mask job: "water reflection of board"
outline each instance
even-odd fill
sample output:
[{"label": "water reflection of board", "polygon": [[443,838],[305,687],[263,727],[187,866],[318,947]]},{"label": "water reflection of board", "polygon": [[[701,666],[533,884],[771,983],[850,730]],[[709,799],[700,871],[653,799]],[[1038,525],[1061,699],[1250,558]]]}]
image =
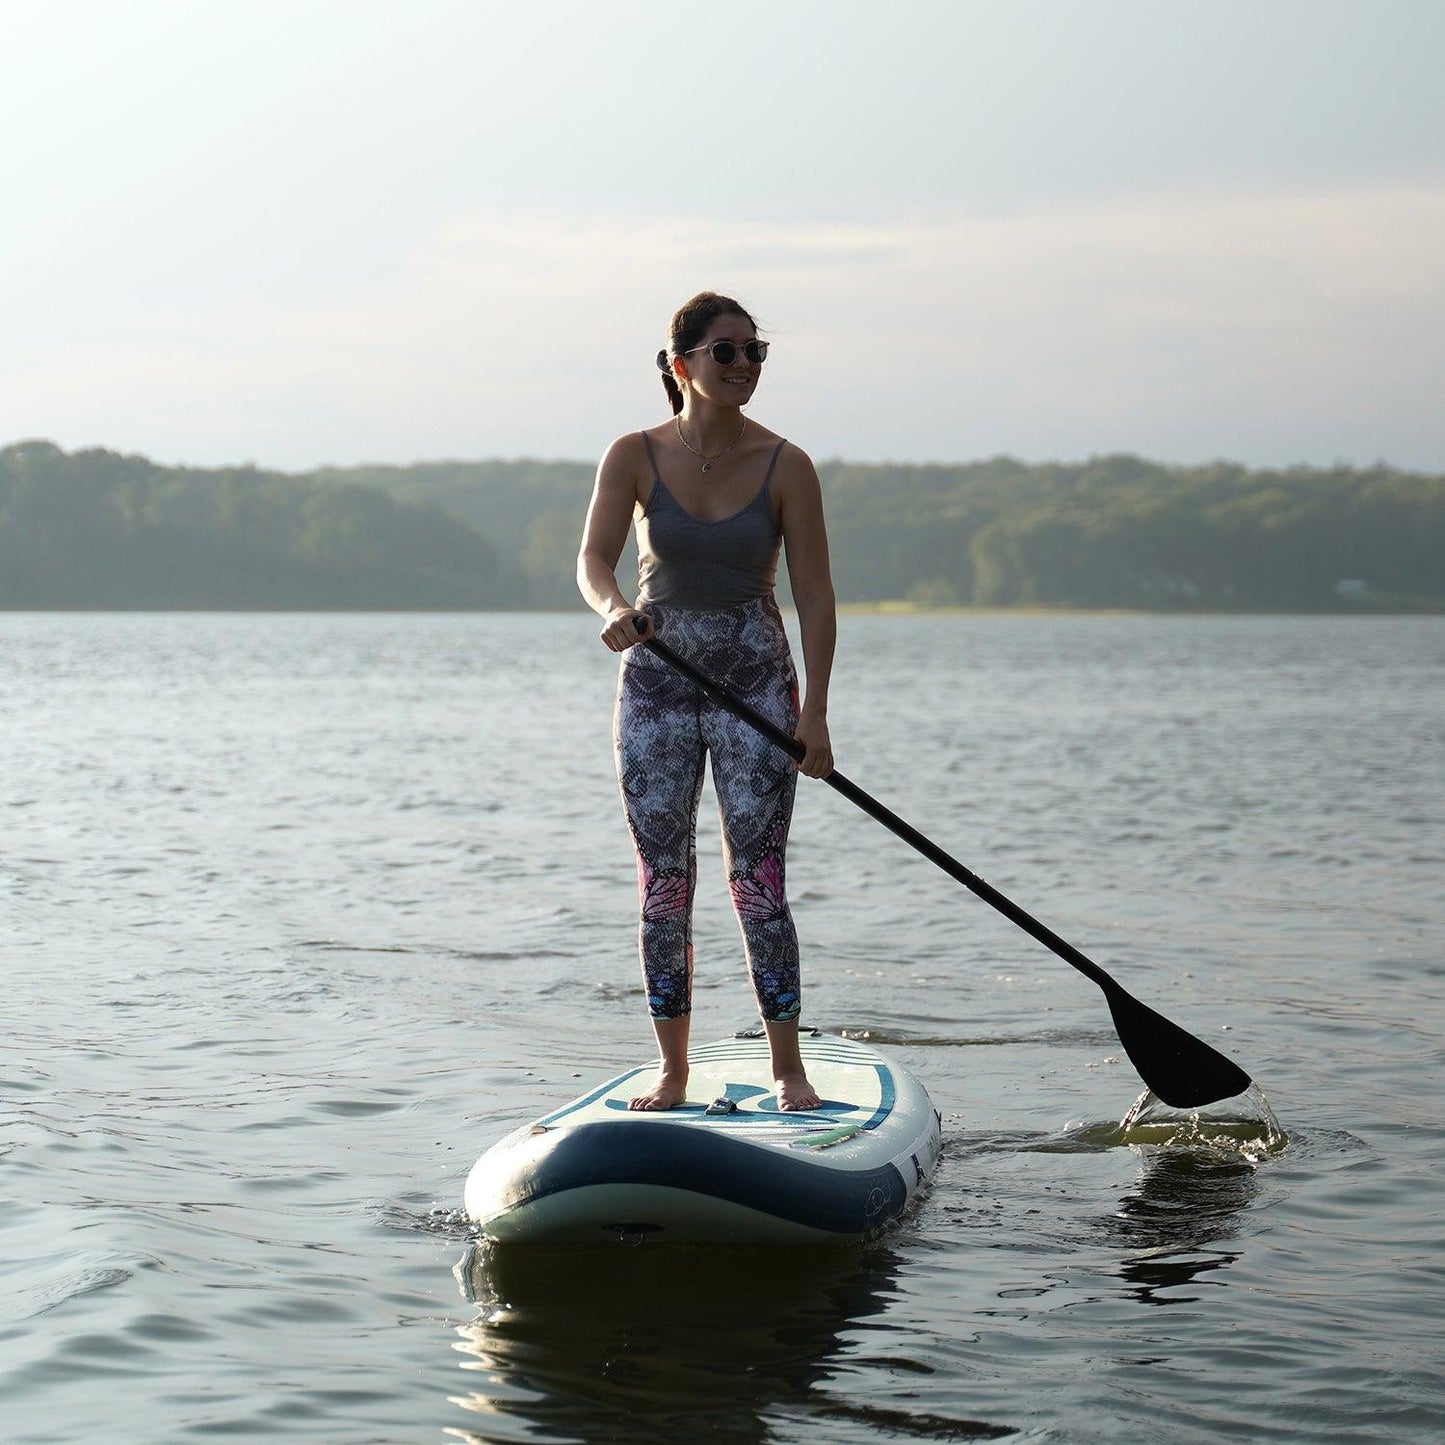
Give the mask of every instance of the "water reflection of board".
[{"label": "water reflection of board", "polygon": [[805,1033],[801,1048],[810,1080],[824,1102],[817,1111],[781,1113],[773,1093],[766,1040],[744,1036],[692,1049],[687,1104],[667,1112],[631,1112],[627,1101],[649,1084],[656,1064],[636,1067],[501,1140],[478,1159],[466,1183],[465,1212],[492,1238],[508,1241],[563,1242],[654,1237],[679,1242],[828,1240],[870,1234],[898,1216],[936,1168],[940,1145],[940,1120],[919,1080],[869,1046],[840,1037]]}]

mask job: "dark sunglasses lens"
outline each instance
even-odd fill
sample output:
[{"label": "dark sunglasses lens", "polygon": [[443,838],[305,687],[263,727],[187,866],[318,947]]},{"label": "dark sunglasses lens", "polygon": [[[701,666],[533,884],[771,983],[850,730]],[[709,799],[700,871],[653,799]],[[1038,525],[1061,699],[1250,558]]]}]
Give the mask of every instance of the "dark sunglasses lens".
[{"label": "dark sunglasses lens", "polygon": [[[723,366],[731,365],[736,359],[739,348],[735,343],[728,341],[718,341],[709,348],[711,356],[716,363]],[[760,364],[767,358],[768,342],[751,339],[740,347],[748,363]]]}]

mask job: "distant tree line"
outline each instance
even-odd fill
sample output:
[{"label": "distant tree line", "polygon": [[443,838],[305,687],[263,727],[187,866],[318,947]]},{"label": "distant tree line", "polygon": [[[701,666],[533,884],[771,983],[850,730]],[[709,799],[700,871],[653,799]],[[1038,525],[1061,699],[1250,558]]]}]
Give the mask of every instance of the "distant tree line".
[{"label": "distant tree line", "polygon": [[374,488],[340,481],[326,484],[249,467],[206,470],[161,467],[143,458],[94,449],[68,455],[48,442],[26,442],[0,450],[0,608],[151,609],[470,608],[502,605],[506,600],[497,553],[490,543],[435,504],[402,502]]},{"label": "distant tree line", "polygon": [[[838,594],[844,602],[908,601],[924,606],[1023,606],[1292,611],[1443,610],[1445,601],[1445,478],[1379,466],[1253,470],[1225,463],[1179,468],[1120,454],[1073,464],[1027,464],[1005,457],[958,466],[825,463],[821,467]],[[170,467],[100,449],[70,453],[34,440],[0,450],[0,608],[470,608],[579,606],[571,572],[593,470],[583,463],[528,461],[451,462],[278,473],[248,467],[213,470]]]},{"label": "distant tree line", "polygon": [[1374,468],[1254,470],[1222,462],[1199,467],[1166,466],[1128,455],[1111,455],[1075,464],[1024,464],[1006,457],[962,466],[889,467],[830,464],[824,472],[830,531],[845,597],[902,597],[927,604],[1168,609],[1317,610],[1394,608],[1434,610],[1445,602],[1445,477]]}]

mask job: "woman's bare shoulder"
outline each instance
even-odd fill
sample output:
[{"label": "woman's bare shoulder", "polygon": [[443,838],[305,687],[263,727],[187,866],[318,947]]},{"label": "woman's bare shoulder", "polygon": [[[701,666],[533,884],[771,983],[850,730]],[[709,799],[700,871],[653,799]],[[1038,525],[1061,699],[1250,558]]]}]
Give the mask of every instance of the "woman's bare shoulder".
[{"label": "woman's bare shoulder", "polygon": [[602,462],[604,466],[611,462],[629,463],[644,459],[646,450],[642,431],[630,431],[615,438],[609,445],[603,455]]},{"label": "woman's bare shoulder", "polygon": [[615,438],[604,453],[597,470],[595,491],[599,497],[615,498],[620,502],[625,497],[632,503],[644,506],[653,484],[653,469],[642,431],[632,431]]},{"label": "woman's bare shoulder", "polygon": [[819,484],[816,469],[810,455],[795,443],[779,438],[781,445],[772,477],[780,487],[816,490]]}]

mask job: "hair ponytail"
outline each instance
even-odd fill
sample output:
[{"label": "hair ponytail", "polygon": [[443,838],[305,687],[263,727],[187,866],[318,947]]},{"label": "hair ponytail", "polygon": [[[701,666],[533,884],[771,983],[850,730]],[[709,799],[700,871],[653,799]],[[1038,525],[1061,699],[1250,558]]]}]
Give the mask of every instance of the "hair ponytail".
[{"label": "hair ponytail", "polygon": [[681,390],[672,372],[667,349],[657,352],[656,362],[669,403],[674,414],[681,413],[684,404]]},{"label": "hair ponytail", "polygon": [[656,363],[661,374],[665,391],[674,414],[681,413],[684,403],[683,393],[672,371],[671,358],[683,354],[699,345],[711,324],[720,316],[734,315],[743,319],[756,331],[757,325],[753,317],[737,301],[710,291],[704,291],[691,298],[673,315],[669,330],[669,346],[657,354]]}]

